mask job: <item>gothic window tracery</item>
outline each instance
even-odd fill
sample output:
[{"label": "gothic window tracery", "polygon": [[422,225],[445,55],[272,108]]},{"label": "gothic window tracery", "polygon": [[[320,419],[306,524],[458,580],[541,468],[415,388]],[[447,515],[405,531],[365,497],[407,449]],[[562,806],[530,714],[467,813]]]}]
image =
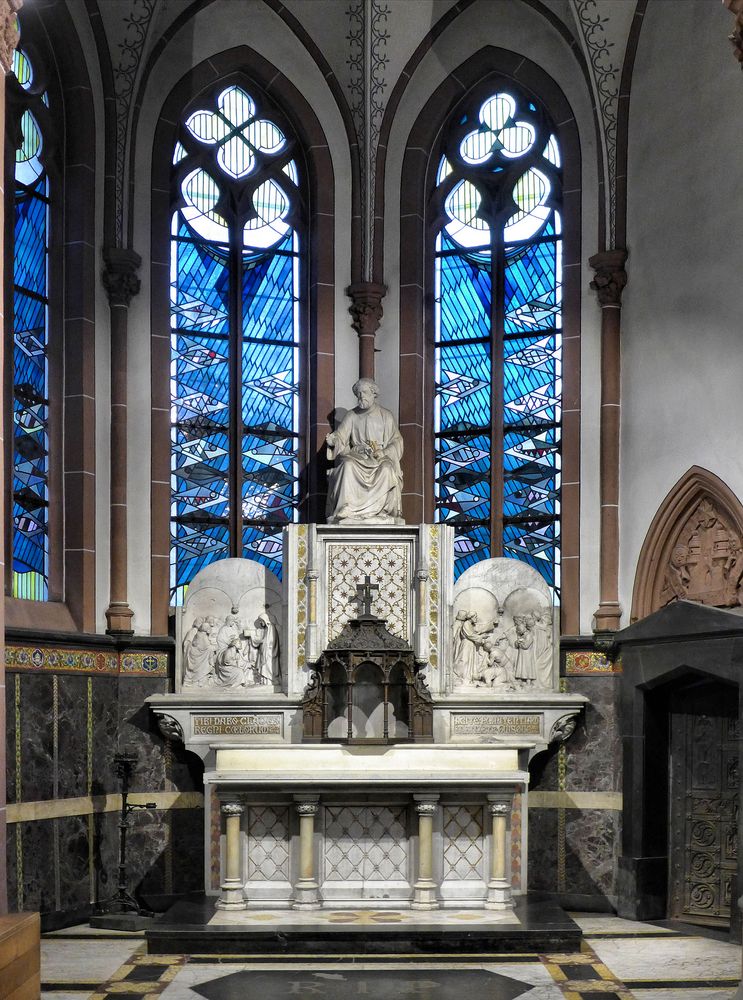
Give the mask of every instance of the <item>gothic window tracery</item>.
[{"label": "gothic window tracery", "polygon": [[530,96],[511,83],[477,88],[455,111],[444,130],[431,204],[434,251],[434,490],[436,519],[455,525],[455,575],[480,559],[503,555],[521,559],[538,569],[558,594],[560,583],[561,303],[561,217],[562,167],[555,131],[545,110]]},{"label": "gothic window tracery", "polygon": [[49,294],[50,188],[47,159],[49,104],[41,67],[22,43],[14,53],[9,86],[12,98],[8,113],[16,133],[12,214],[12,247],[6,247],[13,262],[12,329],[12,369],[13,387],[12,410],[12,597],[43,601],[49,598]]},{"label": "gothic window tracery", "polygon": [[171,390],[172,412],[171,517],[171,601],[179,604],[191,578],[213,559],[234,556],[252,557],[281,575],[281,526],[297,518],[300,455],[299,400],[301,353],[301,289],[305,271],[304,250],[303,176],[296,141],[278,110],[244,86],[230,85],[199,101],[183,121],[173,157],[173,208],[171,224]]}]

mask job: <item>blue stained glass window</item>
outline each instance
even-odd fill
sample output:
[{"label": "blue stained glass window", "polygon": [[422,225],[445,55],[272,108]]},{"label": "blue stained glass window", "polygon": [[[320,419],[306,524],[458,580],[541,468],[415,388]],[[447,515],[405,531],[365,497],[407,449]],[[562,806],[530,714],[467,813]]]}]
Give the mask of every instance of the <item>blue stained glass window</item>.
[{"label": "blue stained glass window", "polygon": [[174,208],[171,233],[171,391],[172,403],[171,600],[179,605],[193,576],[211,561],[232,555],[253,558],[281,576],[281,528],[296,519],[299,494],[300,273],[302,265],[302,240],[296,224],[300,178],[293,141],[278,124],[262,114],[254,97],[238,86],[230,86],[186,117],[173,155]]},{"label": "blue stained glass window", "polygon": [[560,574],[561,274],[561,167],[559,147],[546,113],[514,88],[472,98],[468,107],[456,110],[446,131],[432,203],[438,222],[434,259],[435,423],[435,498],[437,519],[455,525],[455,575],[480,559],[500,555],[522,559],[540,571],[559,599]]},{"label": "blue stained glass window", "polygon": [[44,161],[44,137],[41,124],[47,100],[45,92],[37,86],[34,69],[27,53],[18,48],[14,54],[12,71],[23,95],[18,97],[21,143],[15,154],[14,226],[12,251],[14,288],[13,305],[13,446],[12,473],[12,597],[47,601],[49,594],[49,468],[48,309],[49,183]]}]

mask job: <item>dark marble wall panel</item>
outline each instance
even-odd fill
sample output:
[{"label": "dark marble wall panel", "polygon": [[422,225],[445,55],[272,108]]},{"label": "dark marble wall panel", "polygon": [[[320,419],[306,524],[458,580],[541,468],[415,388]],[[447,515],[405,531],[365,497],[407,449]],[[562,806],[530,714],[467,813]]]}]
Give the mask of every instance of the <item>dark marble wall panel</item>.
[{"label": "dark marble wall panel", "polygon": [[167,688],[166,678],[122,677],[119,683],[119,747],[131,746],[138,755],[139,760],[132,783],[132,789],[162,789],[165,776],[164,751],[164,741],[158,730],[154,715],[145,703],[145,699],[151,694],[165,692]]},{"label": "dark marble wall panel", "polygon": [[620,791],[622,750],[619,720],[619,675],[606,676],[572,677],[568,679],[568,691],[586,695],[590,700],[584,711],[574,734],[566,743],[566,789],[572,791]]},{"label": "dark marble wall panel", "polygon": [[79,675],[59,675],[59,742],[58,785],[60,798],[85,796],[88,792],[88,677]]},{"label": "dark marble wall panel", "polygon": [[[21,677],[21,702],[20,709],[22,788],[22,801],[46,800],[54,797],[54,770],[52,706],[53,681],[51,676],[24,673]],[[11,677],[11,687],[15,689],[15,678]]]},{"label": "dark marble wall panel", "polygon": [[173,861],[173,889],[178,892],[188,892],[203,891],[204,883],[204,811],[200,809],[174,809],[171,813],[171,841]]},{"label": "dark marble wall panel", "polygon": [[616,871],[621,839],[621,813],[610,810],[585,810],[566,810],[566,890],[575,894],[614,896],[616,892]]},{"label": "dark marble wall panel", "polygon": [[553,892],[557,891],[557,829],[558,813],[556,809],[531,808],[529,812],[528,841],[528,889],[532,891]]},{"label": "dark marble wall panel", "polygon": [[53,837],[54,831],[52,820],[16,824],[16,836],[21,836],[24,892],[23,910],[45,913],[54,912],[56,903],[55,897],[54,846]]},{"label": "dark marble wall panel", "polygon": [[6,800],[8,804],[16,802],[16,785],[15,781],[16,769],[15,749],[16,731],[15,708],[15,675],[8,673],[5,678],[6,732]]},{"label": "dark marble wall panel", "polygon": [[113,898],[117,892],[119,836],[118,824],[119,812],[97,813],[93,818],[93,876],[94,880],[93,895],[97,903],[104,902]]},{"label": "dark marble wall panel", "polygon": [[138,893],[161,894],[166,891],[165,869],[166,863],[166,849],[168,841],[168,826],[161,810],[142,810],[133,815],[128,837],[130,866],[130,883]]},{"label": "dark marble wall panel", "polygon": [[93,787],[92,791],[94,795],[116,792],[120,786],[113,765],[113,758],[117,748],[118,732],[118,679],[114,677],[98,677],[93,679],[92,691],[93,729]]},{"label": "dark marble wall panel", "polygon": [[64,909],[78,909],[86,906],[90,900],[89,843],[88,818],[84,816],[75,816],[56,819],[58,840],[60,900]]},{"label": "dark marble wall panel", "polygon": [[8,906],[9,912],[16,912],[19,910],[17,890],[16,838],[17,824],[8,824],[7,829],[7,876],[8,898]]}]

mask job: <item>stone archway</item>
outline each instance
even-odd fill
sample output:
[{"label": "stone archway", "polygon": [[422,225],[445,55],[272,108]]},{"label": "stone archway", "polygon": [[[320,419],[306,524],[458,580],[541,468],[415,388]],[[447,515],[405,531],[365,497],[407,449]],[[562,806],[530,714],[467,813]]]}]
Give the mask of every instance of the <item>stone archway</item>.
[{"label": "stone archway", "polygon": [[643,544],[637,568],[633,593],[631,621],[636,621],[677,600],[687,600],[713,607],[735,607],[743,605],[743,505],[724,482],[707,470],[694,465],[676,484],[663,501],[651,524]]}]

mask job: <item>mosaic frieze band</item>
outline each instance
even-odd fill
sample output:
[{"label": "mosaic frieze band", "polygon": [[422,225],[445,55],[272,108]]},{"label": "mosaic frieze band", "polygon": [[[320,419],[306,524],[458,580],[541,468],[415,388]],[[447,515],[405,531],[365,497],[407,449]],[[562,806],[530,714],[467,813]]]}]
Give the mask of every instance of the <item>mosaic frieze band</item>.
[{"label": "mosaic frieze band", "polygon": [[621,660],[612,661],[605,653],[593,651],[572,651],[565,654],[565,675],[616,674],[622,674]]},{"label": "mosaic frieze band", "polygon": [[147,676],[168,676],[168,652],[107,652],[85,649],[63,648],[8,644],[5,649],[5,666],[8,671],[59,671],[89,674]]}]

